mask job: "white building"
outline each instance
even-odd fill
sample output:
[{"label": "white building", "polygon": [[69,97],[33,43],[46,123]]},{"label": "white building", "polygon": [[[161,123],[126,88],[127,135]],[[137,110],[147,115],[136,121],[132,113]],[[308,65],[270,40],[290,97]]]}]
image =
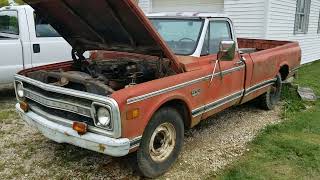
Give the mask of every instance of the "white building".
[{"label": "white building", "polygon": [[169,12],[188,11],[211,12],[223,12],[230,16],[234,23],[238,37],[251,38],[256,38],[282,40],[286,40],[299,41],[302,49],[303,63],[307,63],[316,60],[320,59],[320,0],[139,0],[139,5],[146,13],[155,12]]}]

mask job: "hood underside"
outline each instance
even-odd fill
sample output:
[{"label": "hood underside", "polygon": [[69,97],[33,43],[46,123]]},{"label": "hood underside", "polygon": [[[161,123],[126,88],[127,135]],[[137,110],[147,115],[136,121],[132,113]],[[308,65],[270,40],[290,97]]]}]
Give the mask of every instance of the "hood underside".
[{"label": "hood underside", "polygon": [[132,0],[47,0],[23,0],[35,9],[36,13],[44,17],[60,34],[64,38],[70,43],[73,48],[78,51],[97,50],[119,51],[126,52],[131,52],[150,55],[161,56],[169,59],[173,61],[173,67],[176,71],[180,71],[179,64],[175,56],[153,27],[147,18]]}]

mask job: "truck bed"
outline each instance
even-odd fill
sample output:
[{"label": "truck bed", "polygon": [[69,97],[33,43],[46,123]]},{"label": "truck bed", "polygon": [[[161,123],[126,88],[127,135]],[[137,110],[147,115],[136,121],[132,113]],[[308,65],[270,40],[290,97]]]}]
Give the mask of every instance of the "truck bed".
[{"label": "truck bed", "polygon": [[[301,60],[301,50],[298,42],[284,41],[271,40],[255,39],[250,39],[238,38],[238,44],[240,52],[248,61],[252,61],[253,66],[247,68],[252,69],[252,77],[247,77],[250,79],[250,83],[246,83],[248,87],[255,85],[262,82],[266,79],[270,79],[274,78],[277,73],[282,72],[282,80],[284,80],[291,75],[293,75],[295,69],[300,66]],[[247,64],[250,66],[250,63]]]},{"label": "truck bed", "polygon": [[265,50],[274,48],[288,44],[292,43],[294,42],[286,41],[267,40],[261,39],[252,39],[238,38],[238,43],[239,49],[241,53],[252,53]]}]

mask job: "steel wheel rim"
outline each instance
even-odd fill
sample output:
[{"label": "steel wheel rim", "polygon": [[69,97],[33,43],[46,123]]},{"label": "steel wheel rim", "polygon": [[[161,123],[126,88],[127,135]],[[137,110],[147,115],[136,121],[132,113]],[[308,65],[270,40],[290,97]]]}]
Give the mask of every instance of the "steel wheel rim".
[{"label": "steel wheel rim", "polygon": [[176,131],[174,127],[171,123],[163,123],[156,128],[151,137],[149,145],[149,152],[152,160],[156,162],[162,162],[164,161],[170,156],[174,149],[176,142]]}]

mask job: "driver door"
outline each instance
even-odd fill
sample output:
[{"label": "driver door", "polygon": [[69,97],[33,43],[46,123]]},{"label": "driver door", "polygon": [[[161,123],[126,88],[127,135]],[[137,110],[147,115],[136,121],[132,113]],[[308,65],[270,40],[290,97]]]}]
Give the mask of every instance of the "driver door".
[{"label": "driver door", "polygon": [[[240,55],[236,49],[235,58],[231,61],[220,61],[220,67],[218,63],[216,68],[215,73],[212,73],[208,81],[208,89],[206,97],[207,97],[205,104],[205,110],[202,118],[206,118],[234,104],[239,102],[243,94],[244,78],[245,74],[245,70],[244,65],[240,60]],[[211,62],[211,72],[215,71],[214,70],[215,62],[217,62],[220,42],[224,40],[232,40],[237,42],[232,29],[231,22],[227,19],[214,19],[209,22],[209,24],[207,33],[203,47],[202,54],[205,54],[205,58]]]},{"label": "driver door", "polygon": [[30,36],[32,44],[32,63],[33,67],[60,62],[67,61],[71,60],[71,46],[57,33],[55,29],[45,21],[41,17],[34,14],[34,21],[30,22],[32,27],[36,27],[30,31]]}]

